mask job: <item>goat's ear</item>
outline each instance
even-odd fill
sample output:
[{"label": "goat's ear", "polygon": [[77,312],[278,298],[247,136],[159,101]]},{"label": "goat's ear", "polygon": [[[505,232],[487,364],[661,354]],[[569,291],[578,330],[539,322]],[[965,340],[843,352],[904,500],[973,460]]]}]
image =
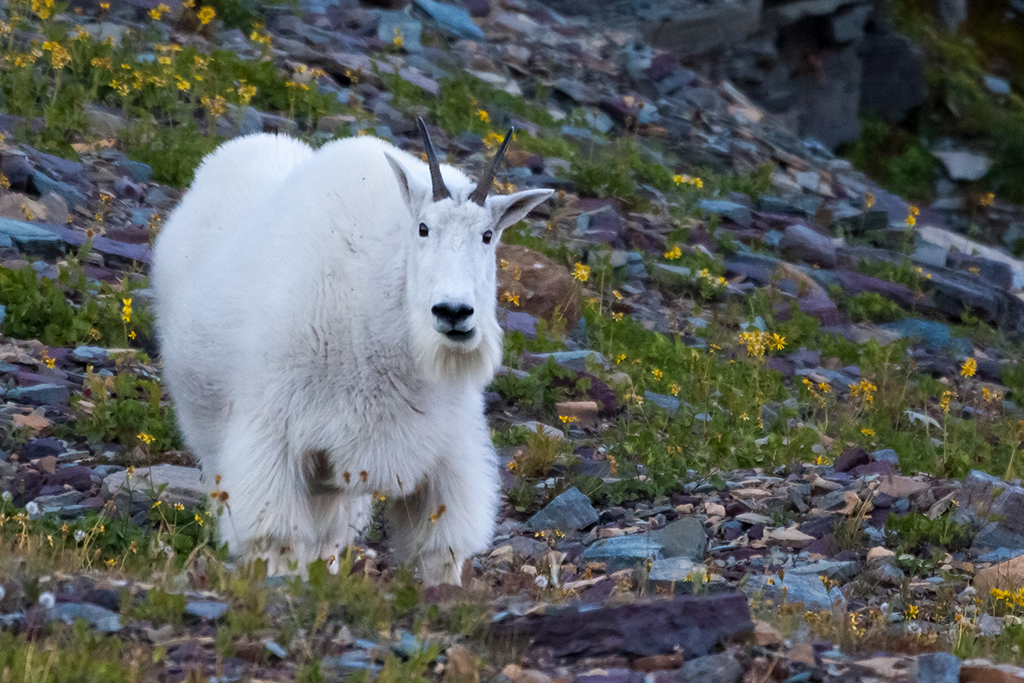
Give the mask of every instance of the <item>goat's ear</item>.
[{"label": "goat's ear", "polygon": [[405,166],[391,155],[385,152],[385,156],[394,174],[404,201],[410,212],[413,216],[417,216],[427,202],[430,195],[430,188],[419,180],[416,176],[407,170]]},{"label": "goat's ear", "polygon": [[510,195],[492,195],[487,198],[486,204],[491,211],[493,223],[496,230],[500,231],[520,221],[533,209],[552,195],[555,190],[547,189],[537,189],[518,192]]}]

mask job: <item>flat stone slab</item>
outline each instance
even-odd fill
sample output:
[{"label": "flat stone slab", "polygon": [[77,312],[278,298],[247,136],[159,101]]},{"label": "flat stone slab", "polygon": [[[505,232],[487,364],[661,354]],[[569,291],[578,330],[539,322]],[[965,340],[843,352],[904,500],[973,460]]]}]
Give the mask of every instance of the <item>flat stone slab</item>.
[{"label": "flat stone slab", "polygon": [[618,656],[639,657],[681,652],[688,659],[706,655],[719,643],[752,631],[753,627],[746,596],[736,592],[699,596],[680,596],[673,599],[593,609],[588,606],[526,616],[495,624],[497,630],[532,641],[532,649],[542,651],[553,660],[574,660],[586,657]]},{"label": "flat stone slab", "polygon": [[576,531],[596,523],[599,519],[599,515],[593,507],[589,498],[575,487],[573,487],[559,495],[546,506],[527,521],[523,528],[526,531],[543,531],[549,529],[556,529],[566,532]]},{"label": "flat stone slab", "polygon": [[157,492],[161,486],[167,485],[160,495],[160,499],[167,503],[180,503],[192,507],[197,506],[206,498],[206,488],[201,480],[200,469],[164,464],[151,467],[137,468],[129,481],[127,471],[121,471],[110,474],[103,480],[103,491],[106,496],[110,497],[122,492],[127,493],[129,489],[133,492]]}]

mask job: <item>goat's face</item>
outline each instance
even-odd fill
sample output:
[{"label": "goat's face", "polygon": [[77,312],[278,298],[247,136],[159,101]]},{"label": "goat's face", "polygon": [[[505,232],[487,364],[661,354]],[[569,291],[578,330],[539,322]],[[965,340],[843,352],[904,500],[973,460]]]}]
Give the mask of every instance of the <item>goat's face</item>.
[{"label": "goat's face", "polygon": [[504,196],[496,195],[475,202],[471,187],[454,187],[451,196],[439,198],[425,179],[389,155],[388,159],[394,172],[411,217],[407,237],[410,241],[406,270],[407,281],[406,301],[409,306],[414,339],[432,356],[448,358],[485,351],[490,355],[497,344],[500,362],[500,333],[496,320],[496,249],[502,231],[522,218],[551,194],[552,190],[532,190]]}]

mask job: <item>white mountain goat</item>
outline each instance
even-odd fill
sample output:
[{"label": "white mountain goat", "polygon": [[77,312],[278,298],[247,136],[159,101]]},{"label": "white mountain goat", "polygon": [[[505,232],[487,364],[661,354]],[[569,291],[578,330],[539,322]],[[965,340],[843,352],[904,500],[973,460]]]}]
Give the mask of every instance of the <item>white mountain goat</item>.
[{"label": "white mountain goat", "polygon": [[235,558],[266,558],[270,573],[303,572],[310,562],[324,557],[336,571],[336,559],[368,522],[374,495],[387,497],[389,534],[400,560],[417,560],[425,584],[459,583],[464,559],[489,546],[499,501],[499,477],[483,409],[483,390],[502,360],[502,333],[496,319],[496,248],[501,233],[550,196],[552,190],[531,190],[505,196],[487,196],[512,130],[476,186],[457,168],[439,165],[422,119],[419,124],[429,164],[377,138],[361,137],[332,142],[317,151],[288,137],[258,134],[226,143],[204,160],[191,187],[156,241],[152,278],[165,377],[187,445],[199,459],[210,488],[228,494],[219,532]]}]

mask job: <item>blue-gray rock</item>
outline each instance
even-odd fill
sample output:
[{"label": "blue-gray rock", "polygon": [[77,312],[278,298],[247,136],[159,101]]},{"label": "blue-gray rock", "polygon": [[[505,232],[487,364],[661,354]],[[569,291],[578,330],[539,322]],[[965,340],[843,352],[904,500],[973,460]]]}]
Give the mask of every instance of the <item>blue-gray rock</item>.
[{"label": "blue-gray rock", "polygon": [[985,76],[984,79],[985,84],[988,90],[994,94],[1001,95],[1009,95],[1011,91],[1011,87],[1008,81],[1005,79],[992,76]]},{"label": "blue-gray rock", "polygon": [[572,532],[585,528],[599,521],[599,515],[593,507],[589,498],[575,487],[573,487],[559,495],[546,506],[527,521],[522,529],[534,532],[555,529],[565,532]]},{"label": "blue-gray rock", "polygon": [[384,43],[389,44],[395,41],[396,37],[401,37],[403,48],[410,52],[418,52],[423,49],[420,41],[422,28],[421,23],[403,11],[392,11],[386,10],[381,12],[378,27],[378,39]]},{"label": "blue-gray rock", "polygon": [[745,228],[749,228],[752,223],[752,213],[750,208],[738,203],[724,200],[712,200],[704,199],[699,202],[699,207],[703,210],[709,213],[720,215]]},{"label": "blue-gray rock", "polygon": [[413,0],[414,5],[426,13],[443,29],[461,37],[473,40],[485,40],[485,33],[475,24],[467,11],[461,8],[441,3],[434,0]]},{"label": "blue-gray rock", "polygon": [[743,665],[739,663],[731,653],[727,652],[695,658],[685,662],[681,668],[674,672],[665,680],[671,680],[677,683],[739,683],[743,675]]},{"label": "blue-gray rock", "polygon": [[55,180],[41,171],[36,170],[32,177],[31,181],[36,190],[40,195],[44,195],[50,192],[54,192],[63,198],[67,203],[69,207],[86,206],[86,198],[84,194],[69,183]]},{"label": "blue-gray rock", "polygon": [[823,560],[791,568],[786,571],[786,575],[823,577],[832,578],[838,577],[847,580],[851,580],[856,576],[858,569],[858,563],[853,561],[831,561]]},{"label": "blue-gray rock", "polygon": [[805,609],[815,611],[830,610],[833,605],[845,605],[845,599],[838,587],[832,587],[831,591],[827,590],[817,574],[792,574],[788,568],[783,578],[762,576],[755,577],[748,585],[748,590],[763,591],[766,597],[780,599],[784,588],[786,592],[786,603],[803,603]]},{"label": "blue-gray rock", "polygon": [[674,415],[678,413],[680,409],[681,403],[679,399],[671,396],[656,393],[645,389],[644,400],[648,401]]},{"label": "blue-gray rock", "polygon": [[264,641],[265,648],[273,655],[281,659],[286,658],[288,654],[287,650],[272,640],[269,639]]},{"label": "blue-gray rock", "polygon": [[503,308],[498,311],[499,322],[506,333],[522,332],[526,339],[537,339],[536,324],[539,320],[528,313],[521,311],[508,311],[503,314]]},{"label": "blue-gray rock", "polygon": [[84,493],[77,491],[67,491],[61,494],[36,497],[34,501],[40,507],[40,511],[44,514],[53,512],[58,513],[67,507],[72,506],[78,503],[85,497]]},{"label": "blue-gray rock", "polygon": [[649,537],[654,541],[662,546],[662,553],[665,558],[685,557],[695,562],[703,562],[707,538],[702,523],[695,517],[685,517],[669,524],[663,528],[650,532]]},{"label": "blue-gray rock", "polygon": [[965,337],[952,337],[949,327],[940,322],[913,318],[905,318],[900,320],[882,325],[883,329],[897,333],[899,338],[909,337],[917,339],[923,342],[926,348],[934,350],[946,350],[969,355],[973,349],[970,339]]},{"label": "blue-gray rock", "polygon": [[665,559],[661,559],[654,561],[648,575],[648,581],[671,582],[684,582],[688,580],[696,580],[703,577],[705,569],[704,565],[695,563],[687,557],[676,557]]},{"label": "blue-gray rock", "polygon": [[961,662],[959,658],[949,652],[933,652],[917,655],[917,675],[916,679],[918,683],[959,683],[960,678]]},{"label": "blue-gray rock", "polygon": [[1024,555],[1024,548],[997,548],[997,549],[981,554],[977,557],[978,562],[993,563],[997,563],[1004,562],[1017,557]]},{"label": "blue-gray rock", "polygon": [[350,651],[338,656],[325,657],[320,660],[321,668],[328,672],[338,674],[343,673],[347,670],[378,672],[383,668],[374,662],[374,658],[369,649]]},{"label": "blue-gray rock", "polygon": [[945,267],[949,254],[949,248],[921,239],[916,239],[914,247],[913,260],[918,263],[934,267]]},{"label": "blue-gray rock", "polygon": [[656,263],[654,273],[655,277],[666,274],[677,280],[680,278],[688,282],[692,279],[692,270],[684,266],[678,266],[670,264],[660,263]]},{"label": "blue-gray rock", "polygon": [[27,387],[17,387],[6,392],[6,398],[14,402],[47,405],[59,405],[69,403],[70,398],[68,387],[52,384],[40,384]]},{"label": "blue-gray rock", "polygon": [[6,306],[2,305],[0,305],[0,325],[1,327],[6,317]]},{"label": "blue-gray rock", "polygon": [[215,620],[218,619],[228,611],[229,607],[227,603],[208,601],[191,601],[186,604],[185,613],[199,618]]},{"label": "blue-gray rock", "polygon": [[[234,136],[238,137],[262,133],[264,129],[263,119],[259,111],[249,105],[239,110],[237,116],[237,128]],[[149,200],[152,201],[151,195]]]},{"label": "blue-gray rock", "polygon": [[105,362],[109,355],[107,349],[101,347],[87,346],[80,346],[75,348],[72,354],[72,358],[77,361],[83,363],[88,363],[92,364]]},{"label": "blue-gray rock", "polygon": [[131,180],[136,183],[147,183],[153,180],[153,170],[151,166],[142,162],[126,159],[115,162],[113,167],[116,173],[125,175]]},{"label": "blue-gray rock", "polygon": [[895,450],[891,449],[882,449],[872,453],[871,456],[872,460],[879,462],[888,462],[898,469],[899,463],[899,457]]},{"label": "blue-gray rock", "polygon": [[611,572],[634,567],[649,560],[654,561],[664,559],[663,546],[642,534],[616,537],[596,542],[585,550],[581,557],[584,562],[602,562],[606,564],[606,571]]},{"label": "blue-gray rock", "polygon": [[50,257],[62,254],[65,247],[64,242],[54,233],[37,225],[23,221],[4,218],[0,218],[0,247],[11,247],[15,246],[23,253],[37,256]]},{"label": "blue-gray rock", "polygon": [[824,268],[834,268],[837,263],[836,249],[830,238],[804,225],[794,224],[786,227],[778,247],[785,252],[790,252],[801,260],[818,265]]},{"label": "blue-gray rock", "polygon": [[113,633],[121,630],[120,618],[118,614],[105,608],[88,603],[59,603],[53,607],[52,618],[62,620],[70,624],[77,619],[84,619],[96,630],[106,633]]}]

